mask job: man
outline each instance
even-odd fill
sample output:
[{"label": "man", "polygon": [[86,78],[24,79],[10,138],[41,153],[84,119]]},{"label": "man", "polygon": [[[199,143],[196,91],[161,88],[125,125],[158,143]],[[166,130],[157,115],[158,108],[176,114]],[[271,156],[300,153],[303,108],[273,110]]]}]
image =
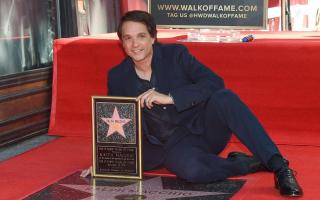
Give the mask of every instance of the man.
[{"label": "man", "polygon": [[[147,170],[164,167],[173,172],[179,177],[191,182],[210,182],[224,179],[231,176],[242,175],[259,171],[273,171],[275,175],[275,183],[281,195],[292,196],[301,196],[303,192],[288,164],[251,111],[232,91],[225,89],[223,80],[216,74],[202,64],[188,52],[187,48],[178,44],[161,44],[156,42],[157,30],[153,18],[149,13],[142,11],[132,11],[127,13],[122,17],[118,30],[118,35],[127,56],[123,61],[109,72],[108,79],[108,91],[110,96],[137,96],[137,100],[140,100],[143,111],[143,127],[144,169]],[[226,159],[217,156],[225,147],[233,132],[243,144],[247,146],[254,156],[249,156],[240,152],[231,152]]]}]

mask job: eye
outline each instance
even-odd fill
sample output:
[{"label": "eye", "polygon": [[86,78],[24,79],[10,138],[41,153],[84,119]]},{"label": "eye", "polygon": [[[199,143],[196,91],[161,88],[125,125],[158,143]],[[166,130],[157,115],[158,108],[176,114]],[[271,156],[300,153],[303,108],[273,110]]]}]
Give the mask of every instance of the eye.
[{"label": "eye", "polygon": [[144,33],[142,33],[137,36],[140,38],[145,38],[146,36],[146,34]]},{"label": "eye", "polygon": [[127,41],[131,39],[131,37],[126,35],[122,37],[122,39],[123,41]]}]

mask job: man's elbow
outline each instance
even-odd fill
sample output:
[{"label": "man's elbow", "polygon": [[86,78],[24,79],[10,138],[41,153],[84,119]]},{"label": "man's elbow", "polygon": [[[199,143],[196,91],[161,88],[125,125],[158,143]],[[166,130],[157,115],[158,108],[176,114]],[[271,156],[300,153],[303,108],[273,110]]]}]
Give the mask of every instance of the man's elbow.
[{"label": "man's elbow", "polygon": [[219,77],[218,76],[216,83],[216,87],[219,89],[224,89],[225,88],[225,84],[223,79]]}]

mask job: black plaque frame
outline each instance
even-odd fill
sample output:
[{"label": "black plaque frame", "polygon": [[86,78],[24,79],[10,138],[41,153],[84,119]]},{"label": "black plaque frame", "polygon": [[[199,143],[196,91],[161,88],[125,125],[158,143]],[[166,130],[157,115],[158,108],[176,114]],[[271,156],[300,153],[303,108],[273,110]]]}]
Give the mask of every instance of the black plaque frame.
[{"label": "black plaque frame", "polygon": [[161,28],[208,28],[231,29],[266,29],[267,19],[267,7],[268,0],[209,0],[148,0],[148,12],[154,16],[157,26]]},{"label": "black plaque frame", "polygon": [[125,97],[93,96],[92,99],[92,118],[93,140],[93,162],[92,175],[96,177],[116,178],[135,179],[142,179],[142,144],[141,121],[141,113],[140,102],[135,100],[137,98]]}]

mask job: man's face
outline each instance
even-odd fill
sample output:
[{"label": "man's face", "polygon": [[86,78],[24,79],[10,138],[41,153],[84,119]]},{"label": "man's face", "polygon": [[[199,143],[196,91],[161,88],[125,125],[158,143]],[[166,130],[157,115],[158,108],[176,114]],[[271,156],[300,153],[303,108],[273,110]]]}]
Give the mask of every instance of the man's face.
[{"label": "man's face", "polygon": [[154,43],[155,39],[151,37],[145,25],[138,22],[128,21],[122,24],[122,45],[126,54],[132,58],[135,63],[141,62],[145,61],[149,59],[151,60],[153,48],[152,50],[152,44]]}]

